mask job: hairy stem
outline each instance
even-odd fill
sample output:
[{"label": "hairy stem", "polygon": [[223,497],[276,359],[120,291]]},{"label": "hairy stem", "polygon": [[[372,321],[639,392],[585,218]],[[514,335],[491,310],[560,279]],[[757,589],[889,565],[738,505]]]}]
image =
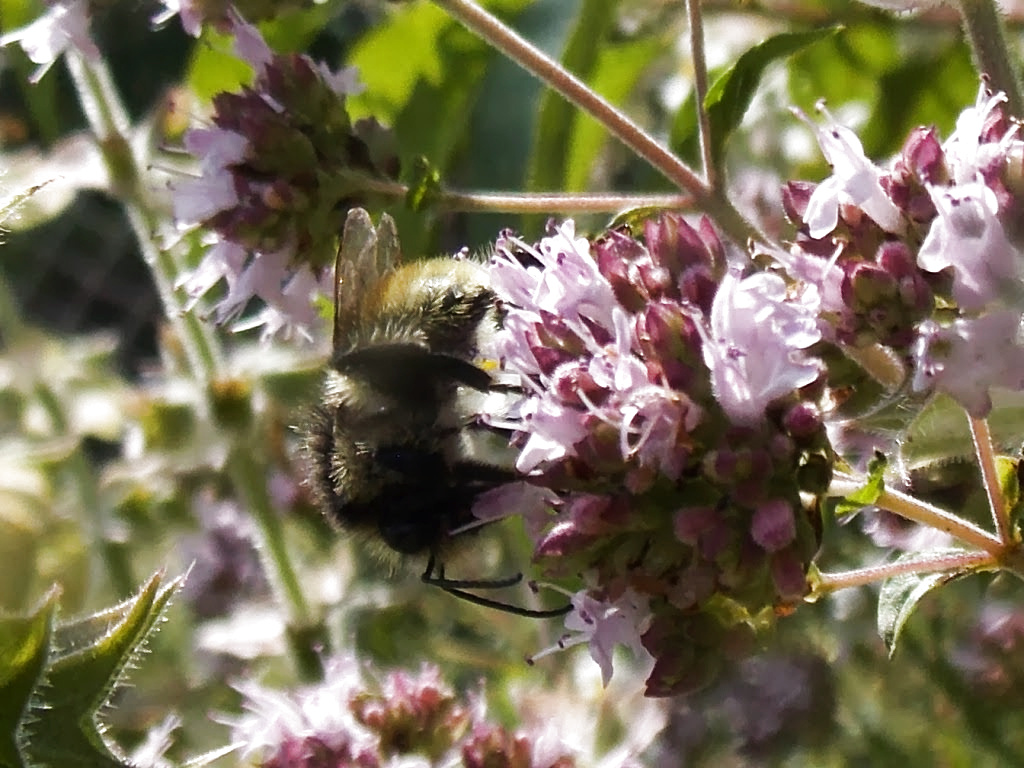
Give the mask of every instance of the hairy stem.
[{"label": "hairy stem", "polygon": [[158,230],[158,218],[153,212],[141,181],[141,165],[127,138],[128,119],[109,74],[102,62],[86,62],[81,56],[68,51],[67,63],[91,129],[98,142],[109,174],[112,191],[123,204],[145,262],[149,268],[165,311],[165,317],[182,343],[194,376],[204,383],[215,377],[222,363],[222,353],[213,332],[192,313],[184,311],[184,302],[175,289],[175,281],[180,271],[171,253],[158,245],[154,240]]},{"label": "hairy stem", "polygon": [[[944,532],[998,559],[1003,553],[1005,547],[999,538],[970,522],[937,507],[903,493],[885,488],[873,504],[878,507],[904,518]],[[859,489],[863,483],[858,479],[841,473],[837,473],[829,490],[829,494],[845,496]]]},{"label": "hairy stem", "polygon": [[822,596],[842,589],[869,584],[905,574],[920,574],[997,567],[997,562],[994,556],[985,552],[965,552],[960,554],[945,553],[934,556],[923,555],[918,559],[889,563],[841,572],[818,574],[812,600]]},{"label": "hairy stem", "polygon": [[[680,210],[693,208],[693,197],[685,194],[656,194],[527,192],[469,191],[443,189],[430,199],[428,206],[447,211],[540,214],[617,213],[627,209],[648,207]],[[349,179],[353,186],[361,191],[401,200],[409,194],[409,186],[401,183],[371,178],[363,174],[352,174]]]},{"label": "hairy stem", "polygon": [[694,85],[703,169],[706,182],[712,190],[718,189],[720,182],[712,154],[710,120],[705,104],[708,88],[708,78],[704,45],[703,18],[701,10],[701,0],[687,0],[687,8],[690,32],[690,44],[694,73]]},{"label": "hairy stem", "polygon": [[[223,353],[214,331],[192,312],[187,312],[174,286],[181,269],[171,252],[160,247],[156,241],[159,219],[142,184],[142,166],[128,141],[129,119],[103,62],[87,62],[79,55],[69,51],[67,57],[69,68],[91,128],[100,146],[111,180],[111,188],[124,206],[146,263],[157,287],[167,318],[184,346],[193,377],[207,394],[205,417],[211,418],[215,410],[208,385],[222,377]],[[325,634],[313,620],[284,540],[283,526],[274,513],[267,486],[266,472],[251,444],[251,437],[243,431],[235,436],[229,469],[235,492],[243,501],[256,523],[261,543],[260,549],[269,579],[289,618],[288,633],[299,674],[311,679],[321,678],[320,656],[326,645]]]},{"label": "hairy stem", "polygon": [[983,482],[996,529],[1002,542],[1009,547],[1013,542],[1009,513],[1002,491],[990,432],[987,420],[973,417],[968,414],[976,455],[981,469]]},{"label": "hairy stem", "polygon": [[957,4],[961,13],[965,34],[970,43],[976,66],[982,74],[986,75],[993,89],[1006,93],[1010,114],[1017,116],[1024,114],[1024,101],[1018,68],[1008,46],[1001,11],[995,0],[960,0]]},{"label": "hairy stem", "polygon": [[256,523],[261,534],[260,558],[276,593],[283,598],[281,602],[288,610],[288,636],[300,675],[308,681],[323,678],[322,657],[327,648],[326,632],[321,624],[315,621],[290,558],[285,540],[282,522],[272,504],[267,492],[267,470],[253,456],[250,446],[239,445],[228,459],[227,470],[236,491]]}]

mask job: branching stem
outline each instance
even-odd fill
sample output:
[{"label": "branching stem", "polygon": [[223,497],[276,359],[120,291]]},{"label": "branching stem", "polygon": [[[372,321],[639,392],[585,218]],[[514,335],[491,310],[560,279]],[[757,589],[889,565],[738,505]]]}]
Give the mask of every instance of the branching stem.
[{"label": "branching stem", "polygon": [[835,573],[819,573],[814,592],[814,599],[842,589],[869,584],[905,574],[921,574],[950,571],[982,569],[986,567],[996,568],[997,562],[992,555],[985,552],[965,552],[961,554],[944,554],[930,557],[923,553],[920,559],[907,560]]},{"label": "branching stem", "polygon": [[[694,205],[693,197],[686,194],[657,194],[529,192],[469,191],[442,189],[428,205],[447,211],[568,215],[584,213],[617,213],[628,209],[647,207],[680,210],[692,209]],[[409,186],[401,183],[372,178],[364,174],[352,174],[351,182],[358,190],[401,200],[409,193]]]},{"label": "branching stem", "polygon": [[1003,495],[990,431],[987,420],[968,415],[975,450],[981,470],[983,482],[996,529],[1003,544],[1009,547],[1013,543],[1011,527],[1006,501]]},{"label": "branching stem", "polygon": [[[974,524],[940,508],[903,493],[885,488],[874,503],[878,507],[904,518],[947,533],[963,542],[983,551],[994,557],[1000,557],[1004,550],[1003,542],[996,536],[982,529]],[[855,478],[839,473],[834,479],[829,492],[833,495],[847,495],[858,489],[862,483]]]},{"label": "branching stem", "polygon": [[690,42],[691,54],[694,71],[694,86],[704,177],[711,190],[718,190],[720,182],[712,153],[712,142],[710,120],[705,104],[708,88],[708,78],[704,42],[703,19],[700,0],[687,0],[687,8],[690,32]]},{"label": "branching stem", "polygon": [[707,213],[726,234],[739,244],[744,245],[750,240],[768,243],[769,239],[741,215],[724,196],[716,193],[699,176],[677,157],[663,147],[627,116],[597,94],[559,64],[471,0],[433,0],[436,4],[488,43],[537,77],[573,104],[596,119],[629,148],[678,187],[692,195],[695,207]]}]

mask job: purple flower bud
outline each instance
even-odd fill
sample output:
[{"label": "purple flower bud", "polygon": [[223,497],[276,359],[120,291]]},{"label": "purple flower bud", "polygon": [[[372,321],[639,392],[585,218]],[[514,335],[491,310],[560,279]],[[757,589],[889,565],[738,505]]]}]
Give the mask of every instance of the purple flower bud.
[{"label": "purple flower bud", "polygon": [[711,522],[710,526],[702,531],[699,540],[698,549],[701,556],[709,562],[714,562],[722,553],[732,553],[737,538],[734,529],[720,512]]},{"label": "purple flower bud", "polygon": [[777,552],[792,542],[796,534],[795,524],[792,507],[787,501],[780,499],[773,499],[759,505],[755,511],[752,519],[750,532],[754,541],[767,552]]},{"label": "purple flower bud", "polygon": [[914,258],[909,248],[903,241],[895,240],[888,240],[880,246],[874,259],[880,267],[895,278],[899,280],[919,274]]},{"label": "purple flower bud", "polygon": [[778,595],[785,600],[795,602],[801,600],[808,592],[805,564],[797,552],[795,547],[790,547],[774,554],[771,559],[771,575]]},{"label": "purple flower bud", "polygon": [[803,441],[820,435],[823,424],[822,418],[818,408],[813,403],[800,402],[788,409],[783,418],[782,426],[786,433],[797,441]]},{"label": "purple flower bud", "polygon": [[724,249],[708,218],[703,216],[698,225],[698,229],[694,229],[683,217],[673,214],[665,214],[660,217],[645,222],[644,237],[654,263],[666,269],[669,274],[678,278],[688,268],[699,266],[708,267],[715,275],[720,275],[724,267]]},{"label": "purple flower bud", "polygon": [[714,299],[718,289],[719,281],[715,276],[711,268],[705,265],[699,264],[688,268],[680,274],[678,282],[678,292],[682,299],[689,302],[700,309],[706,316],[711,312]]},{"label": "purple flower bud", "polygon": [[490,768],[495,765],[510,768],[529,768],[533,765],[530,742],[525,737],[513,735],[500,726],[489,724],[478,724],[473,730],[470,736],[462,747],[462,765],[466,768]]},{"label": "purple flower bud", "polygon": [[907,168],[919,179],[930,184],[943,184],[948,180],[948,172],[945,166],[944,154],[934,127],[920,127],[911,131],[901,151],[901,157]]},{"label": "purple flower bud", "polygon": [[611,231],[595,241],[593,245],[599,270],[609,282],[619,303],[628,310],[632,312],[640,311],[652,296],[644,282],[641,272],[642,261],[650,262],[650,256],[642,245],[632,238],[618,231]]},{"label": "purple flower bud", "polygon": [[652,378],[663,377],[666,384],[676,390],[694,393],[699,392],[701,380],[706,380],[707,373],[701,355],[701,339],[694,322],[678,304],[666,302],[648,304],[637,320],[637,336],[641,350],[646,355]]},{"label": "purple flower bud", "polygon": [[799,225],[803,223],[809,202],[817,184],[808,181],[790,180],[782,187],[782,200],[784,211],[788,220],[794,224]]},{"label": "purple flower bud", "polygon": [[721,513],[717,508],[708,506],[706,507],[690,507],[679,510],[673,515],[673,530],[678,540],[689,545],[696,546],[702,534],[712,529],[716,524]]},{"label": "purple flower bud", "polygon": [[896,280],[878,266],[868,262],[859,262],[846,265],[846,275],[841,288],[841,295],[849,311],[863,323],[866,319],[864,316],[876,307],[889,308],[897,292]]},{"label": "purple flower bud", "polygon": [[594,541],[595,537],[578,529],[574,523],[564,522],[554,526],[534,548],[534,558],[563,558],[568,557],[584,549]]},{"label": "purple flower bud", "polygon": [[[625,517],[622,512],[626,511],[619,502],[619,515],[611,515],[613,500],[609,497],[590,494],[575,494],[566,506],[564,511],[566,516],[579,533],[590,535],[599,535],[615,530]],[[615,516],[620,520],[613,522]]]}]

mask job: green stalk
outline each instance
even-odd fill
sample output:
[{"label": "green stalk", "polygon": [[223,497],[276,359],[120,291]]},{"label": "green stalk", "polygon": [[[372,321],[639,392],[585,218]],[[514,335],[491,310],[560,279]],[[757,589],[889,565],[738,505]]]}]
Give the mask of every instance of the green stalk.
[{"label": "green stalk", "polygon": [[[565,215],[585,213],[617,213],[628,209],[649,207],[679,210],[692,208],[694,203],[692,196],[684,194],[629,194],[616,192],[593,193],[472,191],[447,188],[430,195],[429,207],[444,211]],[[368,192],[402,202],[410,191],[409,185],[372,177],[367,174],[343,172],[341,178],[360,192]]]},{"label": "green stalk", "polygon": [[[141,165],[128,140],[129,121],[104,63],[87,62],[71,51],[67,55],[68,65],[85,113],[105,159],[114,192],[123,204],[157,288],[168,319],[185,349],[192,375],[206,395],[206,418],[212,418],[215,411],[210,384],[222,378],[223,354],[213,330],[193,313],[185,311],[183,301],[174,285],[181,270],[170,252],[161,248],[154,240],[160,222],[141,182]],[[234,436],[228,470],[236,493],[246,504],[257,525],[263,562],[279,603],[286,609],[292,654],[299,672],[305,679],[319,679],[323,673],[320,660],[328,645],[321,624],[314,621],[286,546],[283,527],[273,508],[267,489],[267,474],[247,430],[240,430]]]},{"label": "green stalk", "polygon": [[705,179],[712,190],[719,189],[721,180],[713,161],[710,119],[705,103],[709,87],[704,40],[703,18],[701,10],[701,0],[687,0],[686,4],[690,31],[690,44],[694,73],[694,88],[701,155]]},{"label": "green stalk", "polygon": [[[996,536],[973,523],[935,506],[898,491],[885,488],[874,502],[876,506],[906,519],[944,532],[975,548],[979,549],[996,559],[1002,558],[1006,552],[1003,542]],[[863,486],[863,480],[837,471],[829,488],[829,494],[835,496],[847,496]]]},{"label": "green stalk", "polygon": [[314,620],[296,572],[292,566],[284,535],[282,522],[267,493],[267,469],[253,458],[253,451],[246,441],[240,441],[228,459],[227,470],[236,492],[256,523],[261,535],[260,557],[275,591],[288,611],[288,639],[300,676],[306,680],[318,680],[323,678],[322,657],[328,646],[326,631],[321,623]]},{"label": "green stalk", "polygon": [[88,63],[79,55],[69,51],[66,57],[82,106],[101,151],[110,177],[111,190],[123,204],[146,263],[149,267],[168,321],[183,345],[194,376],[204,383],[216,378],[222,366],[222,354],[214,333],[192,313],[184,311],[184,300],[173,286],[180,271],[170,252],[159,247],[153,240],[160,224],[141,182],[141,164],[136,157],[128,140],[129,122],[110,77],[103,63]]},{"label": "green stalk", "polygon": [[1009,511],[1006,500],[1002,492],[997,465],[997,461],[987,420],[982,418],[976,418],[967,413],[976,454],[982,474],[982,478],[996,530],[1002,542],[1008,547],[1013,546],[1014,540]]},{"label": "green stalk", "polygon": [[849,571],[829,573],[824,572],[817,575],[811,600],[817,600],[823,596],[842,589],[869,584],[905,574],[923,574],[949,571],[994,569],[998,567],[996,559],[986,552],[965,552],[961,553],[933,556],[923,553],[919,559],[903,561],[855,569]]},{"label": "green stalk", "polygon": [[986,75],[992,88],[1006,93],[1010,114],[1020,117],[1024,114],[1024,107],[1019,70],[1007,44],[1004,24],[999,7],[993,0],[959,0],[958,5],[962,16],[964,31],[971,47],[976,66],[980,72]]}]

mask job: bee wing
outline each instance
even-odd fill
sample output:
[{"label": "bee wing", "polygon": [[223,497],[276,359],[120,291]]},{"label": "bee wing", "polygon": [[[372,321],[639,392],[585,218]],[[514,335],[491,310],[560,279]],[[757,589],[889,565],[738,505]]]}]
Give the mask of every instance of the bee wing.
[{"label": "bee wing", "polygon": [[333,344],[335,351],[346,344],[348,331],[357,324],[368,297],[374,296],[382,277],[393,269],[401,259],[397,232],[393,219],[386,214],[382,215],[380,225],[375,229],[368,212],[360,208],[349,210],[335,264]]},{"label": "bee wing", "polygon": [[401,252],[396,225],[393,218],[383,212],[377,230],[377,239],[378,243],[377,258],[378,267],[382,275],[386,272],[397,267],[401,261]]}]

